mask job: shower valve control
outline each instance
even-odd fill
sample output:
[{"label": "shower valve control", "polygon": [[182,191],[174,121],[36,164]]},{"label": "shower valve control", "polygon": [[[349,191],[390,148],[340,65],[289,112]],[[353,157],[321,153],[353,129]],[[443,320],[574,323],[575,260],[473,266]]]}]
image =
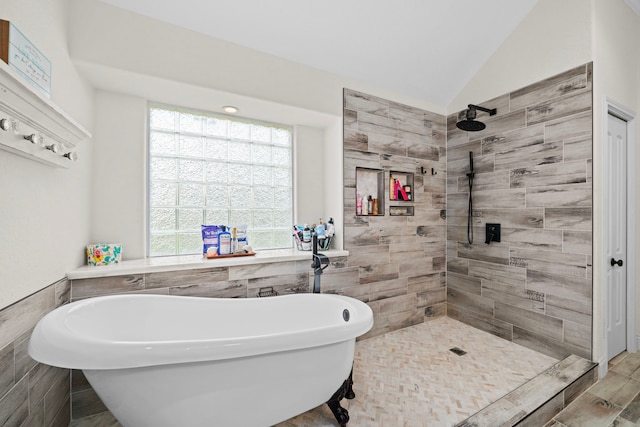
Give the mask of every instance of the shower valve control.
[{"label": "shower valve control", "polygon": [[610,262],[612,267],[616,265],[620,266],[621,268],[623,265],[623,260],[616,260],[613,258],[612,257]]},{"label": "shower valve control", "polygon": [[501,242],[501,224],[493,223],[486,223],[486,235],[485,244],[489,244],[492,242]]}]

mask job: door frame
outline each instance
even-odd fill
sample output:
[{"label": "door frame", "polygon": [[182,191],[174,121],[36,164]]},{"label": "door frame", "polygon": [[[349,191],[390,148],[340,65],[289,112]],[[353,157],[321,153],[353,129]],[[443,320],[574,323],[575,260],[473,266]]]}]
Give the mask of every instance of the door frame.
[{"label": "door frame", "polygon": [[[636,112],[609,98],[606,98],[604,112],[604,141],[607,141],[609,129],[608,116],[612,115],[626,121],[627,135],[627,237],[627,269],[626,288],[627,294],[627,316],[626,320],[627,334],[627,351],[634,352],[640,347],[640,338],[636,334],[636,282],[637,278],[636,259],[636,185],[635,159],[637,154],[636,117]],[[606,326],[606,320],[608,316],[609,303],[605,284],[603,288],[604,298],[604,306],[605,338],[604,342],[605,348],[605,361],[609,360],[609,353]],[[609,174],[605,172],[604,180],[608,180]],[[606,371],[606,364],[599,369]],[[608,216],[603,219],[608,222]]]}]

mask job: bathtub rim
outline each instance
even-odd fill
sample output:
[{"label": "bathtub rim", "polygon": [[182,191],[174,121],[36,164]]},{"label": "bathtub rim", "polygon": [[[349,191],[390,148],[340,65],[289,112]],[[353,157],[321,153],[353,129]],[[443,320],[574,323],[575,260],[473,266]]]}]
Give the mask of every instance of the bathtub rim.
[{"label": "bathtub rim", "polygon": [[126,295],[113,295],[90,298],[64,305],[49,313],[36,325],[29,343],[29,355],[35,360],[49,365],[72,369],[121,369],[184,363],[211,361],[252,356],[326,345],[353,339],[369,331],[373,325],[373,313],[368,305],[354,298],[332,294],[308,294],[304,293],[272,297],[294,304],[296,299],[307,300],[311,298],[333,300],[331,304],[342,304],[351,311],[350,321],[313,329],[295,329],[286,333],[259,335],[240,338],[154,341],[117,341],[79,334],[69,329],[65,323],[66,316],[75,310],[89,308],[94,304],[116,302],[120,299],[145,301],[179,299],[184,302],[192,299],[200,301],[215,300],[233,304],[242,304],[256,299],[236,299],[183,296],[134,294]]}]

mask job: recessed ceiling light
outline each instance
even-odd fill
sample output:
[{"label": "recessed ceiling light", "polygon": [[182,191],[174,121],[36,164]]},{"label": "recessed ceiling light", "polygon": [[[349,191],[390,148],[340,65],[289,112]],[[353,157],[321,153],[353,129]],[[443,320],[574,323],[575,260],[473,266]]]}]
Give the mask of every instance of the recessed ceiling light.
[{"label": "recessed ceiling light", "polygon": [[240,110],[236,107],[232,106],[224,106],[222,107],[223,111],[224,111],[228,113],[236,113]]}]

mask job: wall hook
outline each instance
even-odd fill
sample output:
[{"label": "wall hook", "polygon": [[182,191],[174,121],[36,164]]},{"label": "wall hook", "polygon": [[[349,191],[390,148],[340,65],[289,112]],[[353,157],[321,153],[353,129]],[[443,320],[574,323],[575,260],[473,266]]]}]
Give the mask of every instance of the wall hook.
[{"label": "wall hook", "polygon": [[[423,175],[427,173],[427,169],[421,166],[420,171]],[[437,170],[436,172],[434,168],[431,168],[431,175],[437,175]]]}]

